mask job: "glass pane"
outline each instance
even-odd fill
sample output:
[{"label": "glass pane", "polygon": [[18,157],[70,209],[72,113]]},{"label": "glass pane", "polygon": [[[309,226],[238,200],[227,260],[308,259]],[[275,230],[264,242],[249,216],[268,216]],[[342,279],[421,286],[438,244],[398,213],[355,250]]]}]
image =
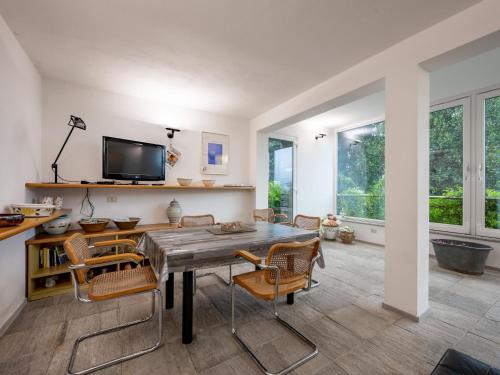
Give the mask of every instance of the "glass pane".
[{"label": "glass pane", "polygon": [[500,229],[500,96],[485,99],[485,191],[485,228]]},{"label": "glass pane", "polygon": [[430,117],[430,197],[430,209],[429,213],[430,222],[457,225],[463,225],[463,116],[464,106],[460,105],[431,112]]},{"label": "glass pane", "polygon": [[384,178],[385,158],[384,154],[385,140],[385,134],[384,121],[365,126],[340,132],[337,137],[338,145],[337,200],[337,210],[339,214],[348,216],[384,220],[384,195],[385,183]]},{"label": "glass pane", "polygon": [[292,222],[293,220],[293,142],[274,138],[269,138],[268,151],[269,149],[269,174],[268,203],[269,207],[273,209],[276,214],[280,213],[287,215],[287,220],[279,220]]}]

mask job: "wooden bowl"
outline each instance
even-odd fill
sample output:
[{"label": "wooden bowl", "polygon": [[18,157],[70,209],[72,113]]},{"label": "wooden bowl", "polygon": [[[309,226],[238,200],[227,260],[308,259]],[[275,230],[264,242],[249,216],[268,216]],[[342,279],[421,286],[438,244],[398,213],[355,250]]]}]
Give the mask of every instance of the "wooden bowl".
[{"label": "wooden bowl", "polygon": [[10,226],[14,226],[20,224],[24,221],[24,215],[22,214],[0,214],[0,227]]},{"label": "wooden bowl", "polygon": [[91,233],[100,232],[104,230],[108,224],[109,223],[109,219],[101,218],[96,218],[98,219],[84,220],[80,220],[78,223],[86,233]]},{"label": "wooden bowl", "polygon": [[121,230],[129,230],[134,229],[141,219],[142,218],[134,217],[130,217],[128,218],[121,219],[119,218],[113,219],[114,224]]}]

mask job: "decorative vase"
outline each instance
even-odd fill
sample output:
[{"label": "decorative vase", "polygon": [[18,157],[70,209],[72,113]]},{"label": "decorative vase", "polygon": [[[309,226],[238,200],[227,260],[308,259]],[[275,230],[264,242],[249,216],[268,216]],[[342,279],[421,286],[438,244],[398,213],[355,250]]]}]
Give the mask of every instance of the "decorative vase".
[{"label": "decorative vase", "polygon": [[177,224],[179,221],[182,215],[182,209],[178,201],[175,200],[175,197],[170,203],[168,208],[167,209],[167,216],[171,224]]},{"label": "decorative vase", "polygon": [[354,237],[354,233],[350,232],[340,232],[340,234],[339,236],[343,243],[350,244],[353,242]]},{"label": "decorative vase", "polygon": [[338,234],[338,227],[323,225],[323,235],[324,239],[331,240],[335,240]]}]

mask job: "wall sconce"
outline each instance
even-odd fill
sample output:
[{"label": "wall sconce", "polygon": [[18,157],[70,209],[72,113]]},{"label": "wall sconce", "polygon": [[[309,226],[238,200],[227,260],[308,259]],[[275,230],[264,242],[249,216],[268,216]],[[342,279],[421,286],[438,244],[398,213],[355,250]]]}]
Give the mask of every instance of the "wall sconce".
[{"label": "wall sconce", "polygon": [[180,132],[180,129],[172,128],[168,127],[164,129],[168,130],[167,131],[167,136],[169,139],[173,139],[175,134],[175,132]]},{"label": "wall sconce", "polygon": [[327,134],[321,133],[320,133],[315,136],[315,140],[321,139],[327,136],[325,135]]}]

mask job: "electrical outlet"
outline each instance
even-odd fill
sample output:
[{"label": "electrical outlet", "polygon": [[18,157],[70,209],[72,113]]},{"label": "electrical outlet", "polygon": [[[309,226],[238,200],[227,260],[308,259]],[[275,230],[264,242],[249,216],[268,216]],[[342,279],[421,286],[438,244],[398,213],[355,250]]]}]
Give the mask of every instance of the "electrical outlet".
[{"label": "electrical outlet", "polygon": [[370,231],[371,233],[376,234],[377,233],[377,229],[375,228],[371,228]]},{"label": "electrical outlet", "polygon": [[117,201],[117,196],[107,196],[106,198],[106,202],[109,203],[116,203]]}]

